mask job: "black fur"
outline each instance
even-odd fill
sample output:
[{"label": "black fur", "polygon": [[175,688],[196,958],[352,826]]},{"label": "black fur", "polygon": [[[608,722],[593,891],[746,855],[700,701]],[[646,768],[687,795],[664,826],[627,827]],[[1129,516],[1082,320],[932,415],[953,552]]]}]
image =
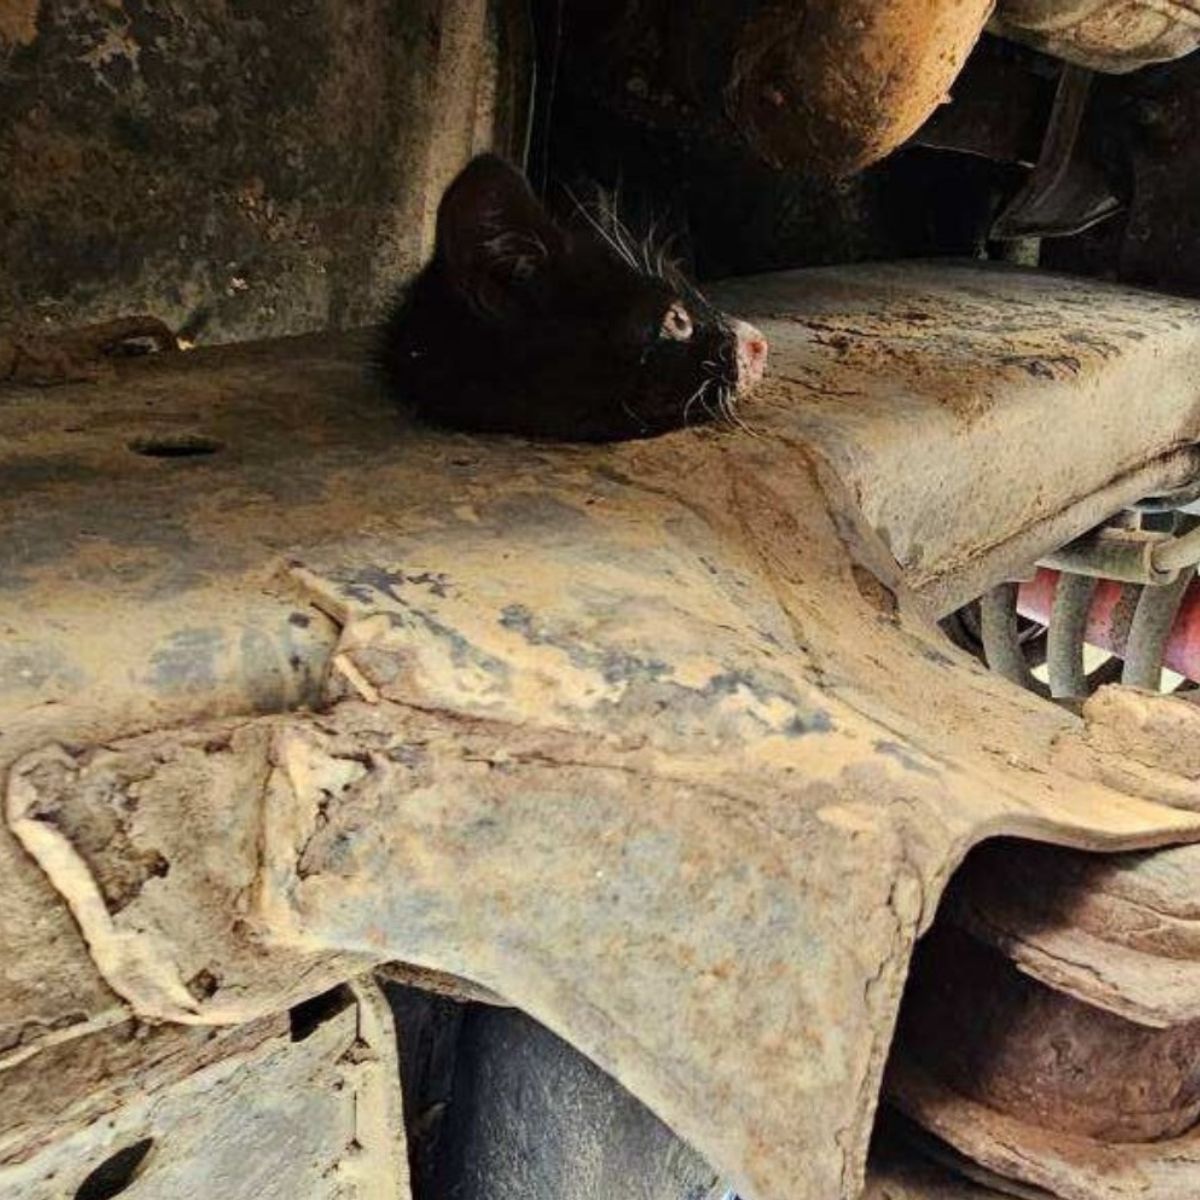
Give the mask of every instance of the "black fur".
[{"label": "black fur", "polygon": [[[422,420],[446,427],[570,441],[604,441],[643,437],[730,413],[736,378],[737,339],[727,319],[647,246],[636,246],[608,215],[580,210],[576,229],[556,225],[512,166],[493,155],[475,158],[449,187],[440,205],[434,258],[389,313],[375,357],[388,390]],[[675,302],[683,305],[692,322],[692,337],[678,341],[662,334],[664,316]]]}]

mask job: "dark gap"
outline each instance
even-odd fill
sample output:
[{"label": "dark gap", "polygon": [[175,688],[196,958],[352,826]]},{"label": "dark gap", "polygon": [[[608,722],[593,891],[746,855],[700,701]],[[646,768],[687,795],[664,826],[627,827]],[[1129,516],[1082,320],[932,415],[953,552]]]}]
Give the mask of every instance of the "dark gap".
[{"label": "dark gap", "polygon": [[223,443],[217,439],[203,435],[191,434],[179,434],[134,438],[129,441],[128,448],[138,455],[157,458],[178,458],[208,456],[223,449]]},{"label": "dark gap", "polygon": [[108,1158],[87,1176],[75,1193],[75,1200],[110,1200],[124,1191],[137,1179],[144,1161],[154,1144],[154,1138],[147,1138],[122,1149]]},{"label": "dark gap", "polygon": [[323,1024],[353,1003],[353,997],[346,987],[340,986],[295,1005],[289,1012],[289,1019],[291,1038],[292,1042],[303,1042]]},{"label": "dark gap", "polygon": [[443,1161],[447,1148],[446,1129],[450,1121],[459,1038],[468,1004],[389,981],[382,982],[397,1026],[406,1130],[413,1200],[441,1200],[449,1194],[442,1185]]}]

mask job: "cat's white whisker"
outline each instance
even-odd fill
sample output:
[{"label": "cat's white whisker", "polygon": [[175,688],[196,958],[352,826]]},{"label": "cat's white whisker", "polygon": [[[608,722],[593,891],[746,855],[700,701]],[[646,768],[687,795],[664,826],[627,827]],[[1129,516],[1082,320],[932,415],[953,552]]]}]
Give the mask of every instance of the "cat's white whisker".
[{"label": "cat's white whisker", "polygon": [[664,239],[657,245],[659,221],[653,222],[645,239],[637,239],[619,217],[619,193],[607,191],[596,185],[594,203],[589,205],[580,200],[569,186],[564,185],[565,193],[594,231],[617,255],[627,266],[641,274],[666,280],[672,264],[666,256],[673,236]]},{"label": "cat's white whisker", "polygon": [[631,232],[620,220],[615,210],[611,216],[615,233],[626,252],[626,261],[631,263],[637,271],[642,269],[637,262],[637,248],[636,241]]},{"label": "cat's white whisker", "polygon": [[668,257],[671,246],[677,238],[677,233],[670,233],[662,242],[658,249],[657,258],[657,266],[659,277],[666,279],[669,272],[675,271],[677,264],[675,260]]},{"label": "cat's white whisker", "polygon": [[622,398],[621,406],[626,415],[641,428],[643,432],[648,429],[645,420],[631,408],[627,401]]},{"label": "cat's white whisker", "polygon": [[613,233],[607,230],[598,218],[591,213],[587,207],[575,195],[568,186],[565,191],[579,211],[597,234],[628,266],[635,270],[641,270],[635,258]]},{"label": "cat's white whisker", "polygon": [[657,231],[657,222],[651,222],[649,229],[640,246],[642,261],[647,274],[654,274],[650,256],[653,245],[654,238]]},{"label": "cat's white whisker", "polygon": [[762,436],[746,422],[737,410],[735,394],[733,389],[726,387],[721,389],[724,413],[728,422],[750,436],[757,437]]},{"label": "cat's white whisker", "polygon": [[606,242],[626,264],[636,271],[641,270],[633,250],[625,243],[618,224],[607,230],[603,229],[596,225],[598,231]]},{"label": "cat's white whisker", "polygon": [[690,411],[692,407],[698,400],[703,404],[703,398],[704,392],[712,385],[713,380],[709,379],[705,379],[691,396],[685,404],[683,410],[683,421],[685,429],[689,426]]}]

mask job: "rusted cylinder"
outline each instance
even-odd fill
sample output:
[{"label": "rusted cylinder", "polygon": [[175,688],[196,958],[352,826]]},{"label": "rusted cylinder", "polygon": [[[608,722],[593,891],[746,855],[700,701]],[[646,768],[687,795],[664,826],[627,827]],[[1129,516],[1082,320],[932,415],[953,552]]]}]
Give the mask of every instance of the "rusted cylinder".
[{"label": "rusted cylinder", "polygon": [[1139,531],[1105,529],[1084,537],[1041,559],[1043,564],[1057,570],[1123,582],[1163,585],[1170,583],[1179,570],[1160,563],[1160,554],[1170,542],[1166,537],[1147,535]]},{"label": "rusted cylinder", "polygon": [[1003,677],[1029,690],[1047,694],[1044,686],[1033,676],[1020,642],[1016,604],[1018,586],[1012,582],[999,585],[980,598],[980,630],[988,666]]},{"label": "rusted cylinder", "polygon": [[1047,637],[1047,664],[1051,696],[1056,698],[1069,699],[1086,697],[1088,693],[1084,656],[1087,618],[1096,584],[1092,577],[1065,573],[1060,578],[1056,589]]},{"label": "rusted cylinder", "polygon": [[760,4],[738,31],[733,68],[726,94],[730,119],[765,160],[830,175],[847,175],[878,160],[909,138],[944,100],[992,11],[994,0],[811,0],[786,4]]},{"label": "rusted cylinder", "polygon": [[[1095,589],[1086,625],[1085,639],[1088,643],[1123,658],[1138,590],[1109,580],[1100,580]],[[1164,653],[1164,666],[1189,679],[1200,683],[1200,582],[1194,580],[1186,591],[1166,642]],[[1018,613],[1042,624],[1049,624],[1059,573],[1043,568],[1038,571],[1034,579],[1020,585],[1018,596]]]},{"label": "rusted cylinder", "polygon": [[962,1096],[1035,1127],[1110,1142],[1147,1142],[1179,1135],[1200,1118],[1200,1021],[1163,1029],[1139,1025],[1054,990],[1020,972],[1006,957],[951,925],[938,922],[917,948],[897,1035],[905,1053],[936,1079]]}]

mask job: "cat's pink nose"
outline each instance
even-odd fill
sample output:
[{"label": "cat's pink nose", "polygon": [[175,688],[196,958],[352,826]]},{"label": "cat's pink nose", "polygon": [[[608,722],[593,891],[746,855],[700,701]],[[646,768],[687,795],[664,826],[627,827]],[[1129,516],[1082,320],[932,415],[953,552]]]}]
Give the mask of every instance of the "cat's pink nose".
[{"label": "cat's pink nose", "polygon": [[734,330],[737,340],[737,382],[736,389],[739,394],[746,392],[761,380],[765,371],[769,347],[767,340],[760,330],[745,321],[734,321]]}]

